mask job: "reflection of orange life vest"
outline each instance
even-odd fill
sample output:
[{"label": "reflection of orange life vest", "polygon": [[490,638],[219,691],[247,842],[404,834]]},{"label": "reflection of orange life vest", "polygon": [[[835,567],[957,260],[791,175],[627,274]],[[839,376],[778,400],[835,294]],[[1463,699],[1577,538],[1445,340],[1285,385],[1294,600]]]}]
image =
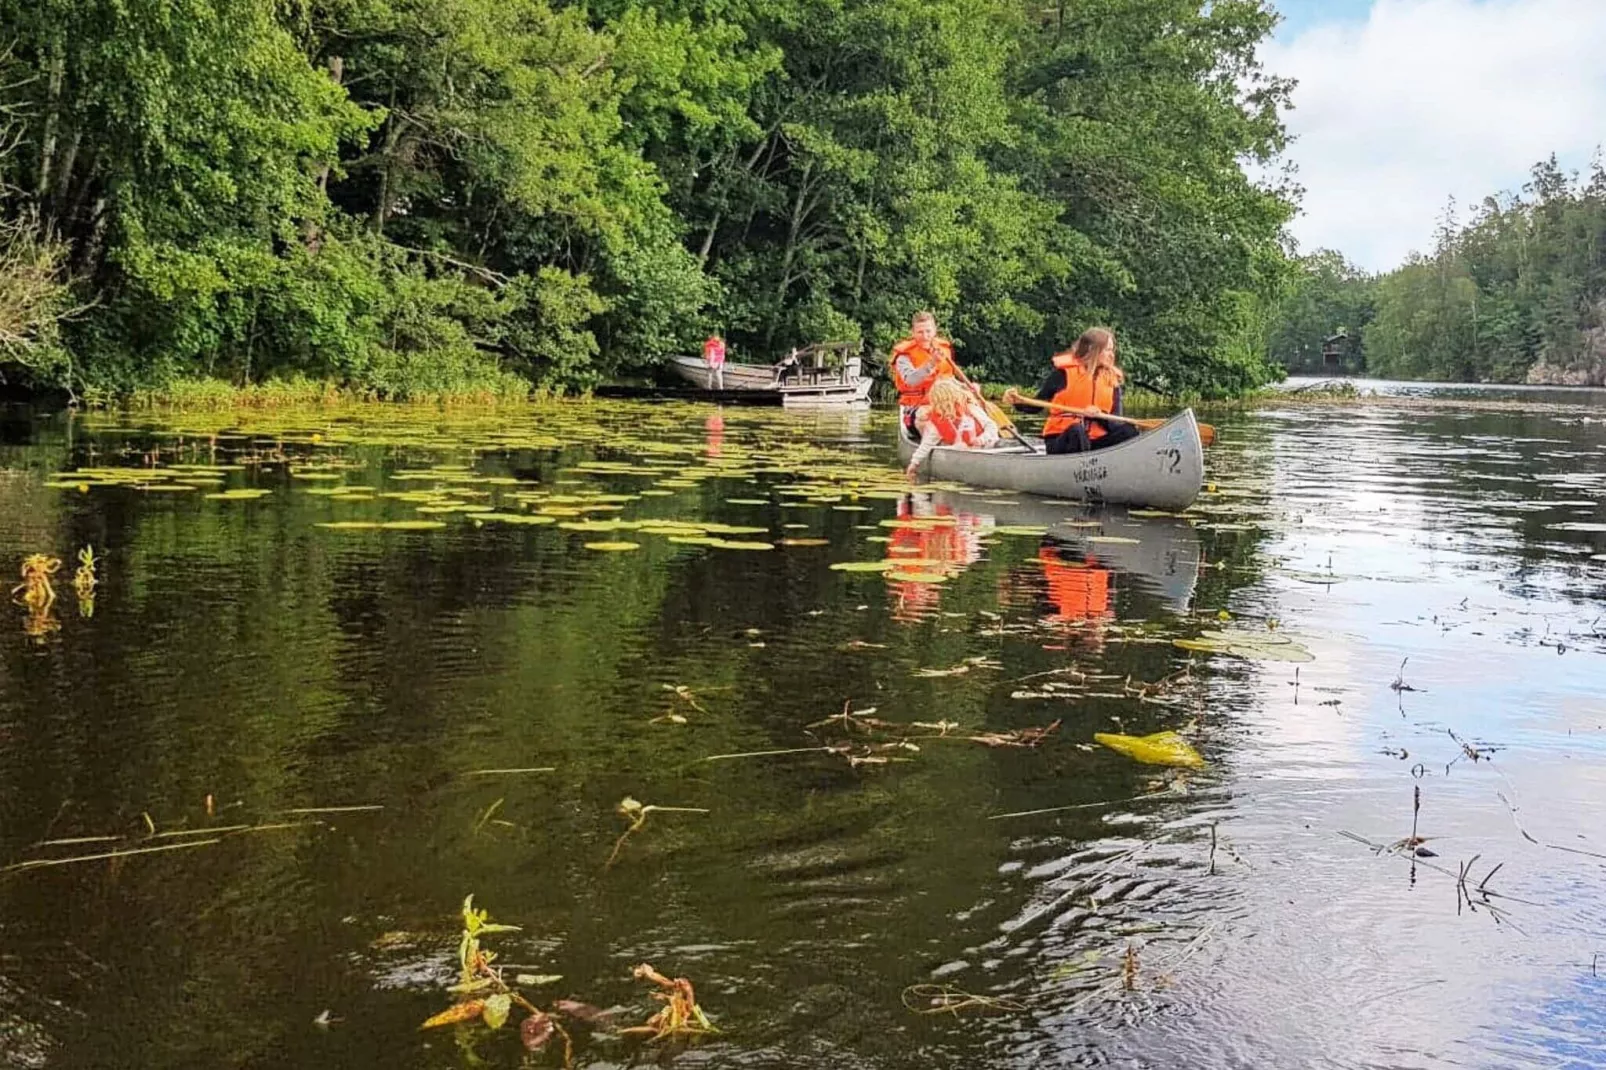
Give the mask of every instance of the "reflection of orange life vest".
[{"label": "reflection of orange life vest", "polygon": [[1054,620],[1078,621],[1107,617],[1110,613],[1110,576],[1108,570],[1097,566],[1096,560],[1090,557],[1084,562],[1067,562],[1053,546],[1042,546],[1039,551],[1039,558],[1047,583],[1048,594],[1057,611]]},{"label": "reflection of orange life vest", "polygon": [[[1050,400],[1055,404],[1085,409],[1094,408],[1107,413],[1113,411],[1116,382],[1112,373],[1097,374],[1095,370],[1087,368],[1068,352],[1054,355],[1053,364],[1065,374],[1066,385]],[[1082,421],[1081,417],[1053,411],[1042,426],[1045,438],[1056,435]],[[1095,441],[1107,433],[1104,427],[1097,423],[1089,423],[1088,438]]]},{"label": "reflection of orange life vest", "polygon": [[716,337],[710,337],[703,345],[703,356],[707,364],[711,367],[719,367],[723,365],[726,355],[725,346],[722,340]]},{"label": "reflection of orange life vest", "polygon": [[943,443],[950,445],[960,444],[966,447],[972,447],[982,436],[982,426],[974,416],[967,412],[955,423],[936,411],[934,406],[928,414],[929,421],[938,431]]},{"label": "reflection of orange life vest", "polygon": [[[899,342],[892,350],[892,367],[895,384],[899,392],[899,404],[906,407],[916,407],[925,403],[927,392],[936,379],[946,375],[953,376],[955,371],[951,344],[944,339],[935,339],[929,350],[916,338],[911,337]],[[937,362],[935,373],[917,385],[908,384],[896,365],[899,357],[907,357],[916,371],[933,362]]]},{"label": "reflection of orange life vest", "polygon": [[[960,563],[961,555],[954,523],[942,523],[928,527],[893,527],[888,538],[887,559],[894,561],[919,560],[921,564],[909,567],[913,572],[949,574]],[[896,601],[893,618],[903,622],[915,621],[924,617],[940,603],[940,588],[938,584],[892,580],[890,587]],[[898,504],[897,519],[903,521],[918,520],[906,498]],[[938,506],[933,516],[948,517],[953,513],[947,506]]]}]

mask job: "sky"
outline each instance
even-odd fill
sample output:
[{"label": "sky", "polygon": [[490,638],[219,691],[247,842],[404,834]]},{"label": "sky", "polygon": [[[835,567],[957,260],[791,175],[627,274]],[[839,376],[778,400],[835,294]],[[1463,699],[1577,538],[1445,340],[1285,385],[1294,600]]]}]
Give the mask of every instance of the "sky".
[{"label": "sky", "polygon": [[1412,250],[1430,251],[1433,231],[1453,195],[1463,222],[1488,194],[1520,190],[1534,164],[1554,153],[1567,170],[1587,169],[1598,146],[1606,141],[1606,0],[1271,0],[1286,20],[1260,52],[1267,71],[1299,80],[1285,123],[1294,139],[1286,154],[1305,190],[1300,214],[1290,226],[1302,251],[1336,248],[1366,270],[1395,268]]}]

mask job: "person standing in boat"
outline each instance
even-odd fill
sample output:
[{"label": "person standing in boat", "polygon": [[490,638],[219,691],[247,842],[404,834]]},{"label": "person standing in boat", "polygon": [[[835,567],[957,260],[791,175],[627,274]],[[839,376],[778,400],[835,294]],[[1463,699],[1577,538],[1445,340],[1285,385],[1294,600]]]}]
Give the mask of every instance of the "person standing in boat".
[{"label": "person standing in boat", "polygon": [[906,469],[906,477],[913,482],[921,465],[935,448],[940,445],[964,448],[985,449],[995,447],[1000,439],[999,427],[981,404],[951,376],[936,379],[928,391],[926,404],[915,411],[915,425],[920,434],[920,443]]},{"label": "person standing in boat", "polygon": [[[1038,388],[1036,399],[1083,410],[1122,415],[1124,374],[1115,362],[1115,335],[1106,328],[1097,327],[1086,330],[1070,349],[1053,357],[1054,369]],[[1066,454],[1106,448],[1137,437],[1138,429],[1131,424],[1106,422],[1097,418],[1052,411],[1042,429],[1047,454]],[[1006,404],[1016,404],[1021,395],[1011,387],[1002,398]]]},{"label": "person standing in boat", "polygon": [[703,357],[710,371],[710,382],[714,390],[724,390],[723,372],[726,356],[726,348],[723,339],[716,333],[709,336],[702,346]]},{"label": "person standing in boat", "polygon": [[938,337],[935,317],[930,311],[921,311],[914,316],[911,325],[911,336],[897,343],[892,350],[890,364],[895,385],[899,393],[900,420],[906,434],[912,439],[918,439],[919,432],[915,424],[915,412],[926,403],[928,391],[937,380],[956,375],[951,342]]}]

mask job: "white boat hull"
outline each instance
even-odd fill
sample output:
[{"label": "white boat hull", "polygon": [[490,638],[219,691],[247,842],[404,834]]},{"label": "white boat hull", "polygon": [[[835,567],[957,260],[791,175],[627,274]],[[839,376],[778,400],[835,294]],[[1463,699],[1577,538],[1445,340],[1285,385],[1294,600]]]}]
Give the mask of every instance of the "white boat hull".
[{"label": "white boat hull", "polygon": [[[922,467],[920,476],[927,480],[959,482],[973,486],[1012,490],[1041,496],[1173,510],[1184,509],[1193,502],[1203,487],[1203,450],[1194,413],[1189,409],[1133,440],[1105,449],[1079,454],[1051,455],[1028,451],[1017,443],[986,451],[938,446]],[[906,466],[916,447],[899,431],[899,459]]]},{"label": "white boat hull", "polygon": [[[767,395],[779,395],[784,407],[868,407],[874,383],[872,379],[847,371],[811,379],[806,372],[787,379],[785,384],[778,383],[776,367],[726,362],[723,369],[723,389],[727,391],[750,391]],[[716,384],[712,369],[699,357],[673,357],[669,364],[681,378],[699,389],[708,390],[721,389]]]}]

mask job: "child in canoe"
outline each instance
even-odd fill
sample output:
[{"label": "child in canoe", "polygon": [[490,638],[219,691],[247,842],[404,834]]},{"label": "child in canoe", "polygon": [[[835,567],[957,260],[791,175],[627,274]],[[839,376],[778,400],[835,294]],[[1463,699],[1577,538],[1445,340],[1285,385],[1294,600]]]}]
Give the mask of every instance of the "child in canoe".
[{"label": "child in canoe", "polygon": [[999,427],[975,397],[949,375],[936,379],[928,391],[926,403],[915,412],[914,423],[921,436],[919,445],[906,469],[906,477],[913,482],[920,467],[937,446],[984,449],[996,446],[1000,438]]}]

